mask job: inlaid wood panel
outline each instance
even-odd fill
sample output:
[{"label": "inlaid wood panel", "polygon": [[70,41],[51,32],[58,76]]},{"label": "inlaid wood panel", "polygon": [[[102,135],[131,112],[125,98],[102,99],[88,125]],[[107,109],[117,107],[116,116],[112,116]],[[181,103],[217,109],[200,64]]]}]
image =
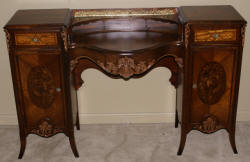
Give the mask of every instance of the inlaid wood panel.
[{"label": "inlaid wood panel", "polygon": [[196,42],[202,42],[225,41],[236,41],[237,39],[237,29],[225,29],[215,30],[209,29],[211,30],[197,30],[195,31],[194,40]]},{"label": "inlaid wood panel", "polygon": [[211,133],[221,128],[226,128],[225,127],[229,120],[229,116],[232,108],[232,95],[234,87],[235,79],[234,67],[236,54],[237,54],[237,48],[223,48],[207,47],[199,48],[197,47],[193,49],[193,69],[192,102],[192,108],[191,117],[192,123],[196,124],[195,128],[203,132],[207,133]]},{"label": "inlaid wood panel", "polygon": [[15,36],[15,44],[18,45],[57,45],[57,34],[55,33],[16,33]]},{"label": "inlaid wood panel", "polygon": [[[64,111],[63,90],[62,90],[60,69],[61,69],[59,62],[60,62],[61,56],[59,55],[53,55],[44,53],[43,55],[32,54],[26,55],[22,55],[20,51],[16,57],[18,62],[18,67],[20,70],[19,78],[20,76],[20,88],[22,93],[23,101],[23,108],[25,113],[26,123],[28,128],[35,128],[44,127],[44,124],[41,125],[42,121],[47,121],[47,119],[50,119],[50,125],[60,127],[64,127]],[[41,136],[46,136],[46,134],[38,134]]]}]

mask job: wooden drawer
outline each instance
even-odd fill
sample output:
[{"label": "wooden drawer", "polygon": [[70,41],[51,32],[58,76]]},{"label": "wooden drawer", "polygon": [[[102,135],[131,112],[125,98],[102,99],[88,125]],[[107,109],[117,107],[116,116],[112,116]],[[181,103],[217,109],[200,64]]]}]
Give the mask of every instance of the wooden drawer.
[{"label": "wooden drawer", "polygon": [[57,34],[55,33],[16,33],[15,36],[15,44],[18,45],[30,45],[34,46],[47,45],[57,45],[58,41],[57,40]]},{"label": "wooden drawer", "polygon": [[231,29],[196,29],[194,32],[194,42],[228,42],[237,41],[237,29],[233,28]]}]

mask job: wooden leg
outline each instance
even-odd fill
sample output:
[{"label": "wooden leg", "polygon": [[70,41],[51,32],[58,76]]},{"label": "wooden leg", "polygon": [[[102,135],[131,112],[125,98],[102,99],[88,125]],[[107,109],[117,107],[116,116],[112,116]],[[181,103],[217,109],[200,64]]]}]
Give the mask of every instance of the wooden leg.
[{"label": "wooden leg", "polygon": [[73,134],[70,138],[69,136],[69,139],[72,151],[75,157],[78,158],[79,156],[76,145],[74,136]]},{"label": "wooden leg", "polygon": [[235,142],[235,132],[229,132],[229,137],[230,143],[234,153],[237,154],[238,153]]},{"label": "wooden leg", "polygon": [[179,148],[177,155],[181,155],[184,149],[185,144],[187,135],[186,131],[183,131],[182,129],[181,134],[181,138]]},{"label": "wooden leg", "polygon": [[79,111],[77,111],[76,124],[77,131],[78,130],[80,130],[80,126],[79,115]]},{"label": "wooden leg", "polygon": [[175,119],[175,128],[178,128],[179,121],[178,116],[178,112],[176,108]]},{"label": "wooden leg", "polygon": [[18,159],[22,159],[23,155],[25,151],[26,145],[26,137],[20,137],[20,144],[21,142],[19,157],[18,155]]}]

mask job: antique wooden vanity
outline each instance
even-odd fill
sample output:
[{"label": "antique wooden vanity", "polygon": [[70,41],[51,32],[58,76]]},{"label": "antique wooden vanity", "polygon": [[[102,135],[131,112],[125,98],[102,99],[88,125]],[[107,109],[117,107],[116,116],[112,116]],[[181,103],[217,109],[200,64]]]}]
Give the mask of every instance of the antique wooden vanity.
[{"label": "antique wooden vanity", "polygon": [[234,152],[237,153],[235,142],[235,126],[242,55],[246,22],[232,6],[187,6],[176,8],[121,9],[76,10],[64,9],[36,10],[18,10],[4,28],[6,33],[14,88],[20,132],[21,147],[19,157],[22,158],[25,148],[27,135],[32,133],[44,137],[50,137],[58,133],[64,133],[69,139],[74,155],[78,157],[74,134],[74,125],[80,130],[77,102],[77,89],[84,83],[80,75],[85,69],[94,68],[113,78],[121,78],[125,80],[142,77],[154,68],[161,67],[168,67],[172,74],[170,81],[177,91],[177,99],[175,127],[181,122],[181,138],[178,155],[182,155],[187,135],[193,129],[206,133],[212,133],[224,128],[228,131],[230,142]]}]

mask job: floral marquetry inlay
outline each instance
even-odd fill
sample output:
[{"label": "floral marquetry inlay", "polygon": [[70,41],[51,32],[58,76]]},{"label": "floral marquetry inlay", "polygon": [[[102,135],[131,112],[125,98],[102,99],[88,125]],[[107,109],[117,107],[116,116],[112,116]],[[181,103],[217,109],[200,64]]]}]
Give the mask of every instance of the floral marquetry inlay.
[{"label": "floral marquetry inlay", "polygon": [[32,103],[41,108],[47,108],[51,106],[55,99],[56,95],[56,87],[55,82],[52,75],[48,69],[46,67],[42,66],[36,66],[32,68],[28,74],[28,77],[27,84],[29,95],[32,102]]},{"label": "floral marquetry inlay", "polygon": [[136,74],[140,74],[144,72],[150,68],[155,62],[155,60],[149,61],[151,62],[142,61],[135,63],[134,59],[130,58],[126,56],[118,59],[117,63],[112,62],[108,62],[104,63],[100,61],[97,62],[99,66],[101,66],[105,71],[114,75],[119,75],[124,78],[127,79],[133,75]]},{"label": "floral marquetry inlay", "polygon": [[226,88],[226,73],[223,66],[220,64],[216,62],[209,62],[202,67],[199,73],[197,84],[198,94],[201,101],[206,104],[211,105],[217,103],[220,99],[224,93]]}]

